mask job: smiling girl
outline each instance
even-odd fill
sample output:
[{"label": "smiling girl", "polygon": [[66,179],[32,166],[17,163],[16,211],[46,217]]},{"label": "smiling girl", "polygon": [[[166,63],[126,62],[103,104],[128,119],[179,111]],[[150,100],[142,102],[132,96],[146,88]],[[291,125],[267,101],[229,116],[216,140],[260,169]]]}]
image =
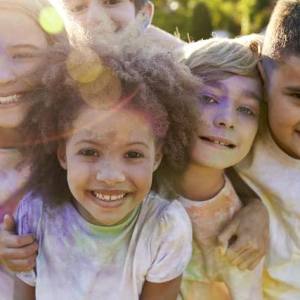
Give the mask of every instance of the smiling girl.
[{"label": "smiling girl", "polygon": [[[17,212],[18,234],[33,233],[37,238],[39,246],[35,272],[20,274],[16,284],[16,299],[91,299],[154,299],[175,300],[179,289],[181,276],[191,254],[191,228],[189,219],[184,209],[177,201],[167,202],[151,191],[153,173],[159,166],[163,152],[174,153],[169,157],[177,167],[185,163],[187,143],[192,140],[193,126],[196,116],[193,103],[197,96],[195,79],[184,66],[174,63],[170,57],[162,55],[144,56],[142,51],[137,50],[126,54],[127,49],[123,49],[121,58],[110,56],[99,56],[102,68],[95,81],[80,83],[73,78],[84,78],[71,72],[80,69],[83,60],[75,59],[75,66],[67,59],[68,68],[62,67],[54,81],[48,80],[49,89],[37,92],[36,99],[49,99],[45,102],[37,102],[28,118],[30,132],[34,137],[41,136],[47,139],[44,147],[38,146],[28,149],[33,162],[33,171],[29,185],[31,192],[21,202]],[[97,47],[93,50],[84,49],[83,53],[94,53],[94,58],[98,56]],[[49,143],[48,137],[61,137],[57,142]],[[81,57],[73,54],[67,57]]]},{"label": "smiling girl", "polygon": [[[12,214],[23,194],[23,190],[29,174],[29,169],[23,162],[23,157],[18,148],[23,142],[19,134],[19,126],[25,117],[32,101],[25,100],[28,93],[39,84],[39,72],[43,65],[44,61],[42,53],[45,51],[49,44],[54,42],[55,37],[47,34],[38,23],[39,13],[46,3],[36,0],[32,1],[14,0],[0,0],[0,224],[2,223],[5,214]],[[5,241],[4,233],[0,233],[0,251],[1,255],[10,257],[13,259],[17,257],[23,251],[31,250],[33,254],[36,247],[32,244],[32,239],[28,237],[20,237],[17,244],[14,236]],[[1,295],[6,299],[12,299],[12,284],[8,274],[3,270],[0,262],[0,285]],[[7,243],[11,247],[18,247],[9,253],[2,251],[2,242]],[[29,245],[29,248],[20,249],[25,245]],[[31,267],[35,257],[31,257]],[[19,261],[19,267],[25,262]]]}]

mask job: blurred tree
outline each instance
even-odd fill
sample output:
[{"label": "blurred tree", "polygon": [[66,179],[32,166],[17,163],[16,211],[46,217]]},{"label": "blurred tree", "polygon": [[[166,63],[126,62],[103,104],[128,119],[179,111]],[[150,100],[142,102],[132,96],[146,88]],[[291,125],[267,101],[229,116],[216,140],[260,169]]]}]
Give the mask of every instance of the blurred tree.
[{"label": "blurred tree", "polygon": [[181,38],[188,40],[190,34],[193,39],[206,38],[210,36],[212,31],[219,30],[225,30],[233,35],[244,34],[248,34],[254,32],[260,32],[267,24],[270,15],[274,0],[153,0],[156,10],[153,22],[154,24],[171,33],[178,32]]},{"label": "blurred tree", "polygon": [[190,28],[191,32],[191,37],[193,40],[206,39],[210,37],[212,33],[213,29],[211,14],[210,9],[205,2],[200,2],[195,6],[193,10],[193,14],[191,20]]}]

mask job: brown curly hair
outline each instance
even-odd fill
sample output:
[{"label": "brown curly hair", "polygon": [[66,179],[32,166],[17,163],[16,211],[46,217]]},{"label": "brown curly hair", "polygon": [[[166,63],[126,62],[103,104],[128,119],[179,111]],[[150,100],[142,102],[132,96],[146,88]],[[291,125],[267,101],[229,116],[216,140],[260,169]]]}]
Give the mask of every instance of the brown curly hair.
[{"label": "brown curly hair", "polygon": [[[105,105],[99,94],[111,95],[114,90],[120,88],[120,94],[112,101],[129,108],[133,108],[146,113],[152,125],[155,136],[163,145],[164,158],[160,167],[157,172],[158,179],[160,174],[173,174],[183,171],[189,159],[189,153],[197,123],[197,110],[196,106],[198,94],[201,83],[191,73],[188,67],[176,62],[172,55],[157,50],[149,51],[136,46],[144,43],[138,43],[130,47],[127,43],[120,51],[110,51],[102,45],[90,44],[79,49],[75,49],[67,45],[54,47],[49,50],[49,64],[43,78],[44,85],[30,94],[33,104],[22,127],[24,134],[27,138],[27,145],[24,150],[25,156],[31,163],[32,173],[28,183],[28,188],[58,203],[70,197],[70,193],[67,183],[66,171],[61,168],[56,155],[58,144],[67,137],[82,106],[87,105],[84,91],[88,91],[88,99],[92,99],[90,105]],[[104,86],[101,76],[110,73],[108,83]],[[69,67],[68,62],[73,54],[76,64]],[[98,96],[92,93],[95,88],[99,92]],[[99,74],[91,80],[95,73],[98,68]],[[98,84],[103,85],[99,89]]]}]

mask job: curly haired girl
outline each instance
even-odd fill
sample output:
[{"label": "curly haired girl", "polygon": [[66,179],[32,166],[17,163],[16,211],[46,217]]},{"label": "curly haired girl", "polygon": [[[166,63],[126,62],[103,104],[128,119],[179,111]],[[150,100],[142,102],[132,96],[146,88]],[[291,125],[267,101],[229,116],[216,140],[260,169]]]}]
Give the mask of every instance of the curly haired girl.
[{"label": "curly haired girl", "polygon": [[28,185],[31,191],[21,202],[16,216],[19,234],[33,233],[38,240],[39,248],[35,272],[19,274],[19,278],[16,282],[16,299],[107,299],[176,299],[182,273],[190,258],[192,237],[189,219],[183,208],[177,201],[169,202],[150,191],[153,173],[159,166],[163,153],[169,153],[169,159],[165,163],[175,170],[181,170],[185,165],[196,122],[194,105],[199,85],[187,68],[174,62],[171,57],[162,54],[144,55],[144,51],[124,49],[117,56],[104,54],[96,47],[68,51],[64,64],[54,67],[47,78],[47,86],[30,96],[37,100],[23,126],[39,142],[27,149],[32,162],[32,175]]}]

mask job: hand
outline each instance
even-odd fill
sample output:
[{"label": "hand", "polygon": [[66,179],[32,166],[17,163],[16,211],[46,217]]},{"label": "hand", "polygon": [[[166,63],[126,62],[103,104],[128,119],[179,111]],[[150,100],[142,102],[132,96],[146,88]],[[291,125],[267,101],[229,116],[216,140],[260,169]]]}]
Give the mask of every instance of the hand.
[{"label": "hand", "polygon": [[267,252],[269,241],[269,218],[267,210],[263,204],[259,199],[255,199],[236,213],[236,214],[232,220],[224,229],[218,237],[218,240],[223,250],[223,254],[226,255],[230,262],[242,270],[248,269],[249,270],[253,270]]},{"label": "hand", "polygon": [[0,263],[4,265],[7,269],[11,271],[18,272],[28,271],[32,269],[35,265],[36,258],[38,246],[34,239],[34,237],[30,235],[19,236],[15,234],[15,223],[13,218],[9,215],[5,215],[4,219],[0,233]]}]

